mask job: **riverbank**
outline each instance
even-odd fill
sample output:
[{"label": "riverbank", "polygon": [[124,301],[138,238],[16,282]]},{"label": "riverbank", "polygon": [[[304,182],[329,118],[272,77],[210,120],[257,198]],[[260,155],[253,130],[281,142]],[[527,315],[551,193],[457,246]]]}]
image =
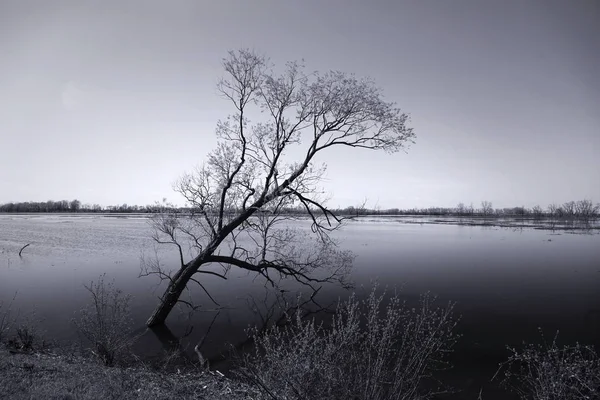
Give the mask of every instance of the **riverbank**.
[{"label": "riverbank", "polygon": [[[64,400],[77,399],[151,399],[264,400],[296,398],[287,396],[273,395],[272,389],[283,389],[262,373],[270,369],[277,380],[297,378],[307,383],[312,379],[319,381],[330,376],[320,374],[323,370],[315,366],[318,376],[299,367],[309,360],[318,361],[306,354],[321,354],[327,350],[326,346],[311,339],[312,346],[303,346],[307,338],[303,336],[311,330],[302,329],[291,346],[281,347],[281,334],[270,335],[276,345],[255,363],[253,373],[256,379],[249,381],[227,376],[216,370],[206,369],[184,357],[179,359],[176,351],[152,362],[135,357],[123,357],[115,366],[107,367],[87,349],[48,347],[41,338],[31,338],[31,342],[20,342],[15,338],[0,343],[0,400],[60,399]],[[519,395],[500,383],[511,369],[527,395],[534,400],[549,398],[571,399],[594,398],[600,391],[600,360],[591,346],[557,346],[555,337],[552,342],[547,342],[542,345],[525,345],[519,352],[515,352],[502,362],[506,367],[498,377],[493,377],[481,360],[467,359],[460,361],[453,357],[448,361],[455,366],[439,376],[450,391],[433,397],[443,400],[459,400],[474,399],[497,400],[520,399]],[[350,358],[343,357],[335,365],[349,367]],[[522,369],[509,367],[514,363]],[[426,379],[427,375],[423,374],[419,379]],[[258,385],[256,377],[264,383]],[[489,383],[480,386],[483,380]],[[554,395],[547,398],[544,394]]]},{"label": "riverbank", "polygon": [[142,363],[130,366],[105,367],[96,360],[59,349],[26,352],[10,350],[3,345],[0,348],[0,399],[14,400],[27,399],[163,399],[188,399],[241,400],[262,398],[258,390],[241,382],[232,380],[215,371],[206,371],[193,366],[179,366],[166,370],[156,369]]}]

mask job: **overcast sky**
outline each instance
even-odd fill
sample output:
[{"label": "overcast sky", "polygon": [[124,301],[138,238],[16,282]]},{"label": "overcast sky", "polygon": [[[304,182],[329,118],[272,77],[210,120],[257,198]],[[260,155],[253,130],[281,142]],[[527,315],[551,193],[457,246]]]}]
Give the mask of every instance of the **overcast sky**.
[{"label": "overcast sky", "polygon": [[492,201],[495,207],[528,206],[588,198],[600,202],[600,0],[518,0],[358,1],[354,0],[154,1],[56,1],[0,0],[0,202],[78,199],[84,203],[148,205],[164,197],[179,202],[171,187],[173,180],[203,161],[216,144],[215,122],[233,111],[217,93],[215,85],[222,73],[220,63],[228,50],[249,47],[267,55],[275,63],[304,58],[309,70],[341,70],[373,78],[384,91],[386,100],[394,101],[409,114],[417,139],[407,152],[394,154],[350,149],[337,152],[329,159],[325,186],[331,194],[330,207],[356,205],[366,198],[368,206],[399,207],[455,206],[459,202],[479,204],[483,200]]}]

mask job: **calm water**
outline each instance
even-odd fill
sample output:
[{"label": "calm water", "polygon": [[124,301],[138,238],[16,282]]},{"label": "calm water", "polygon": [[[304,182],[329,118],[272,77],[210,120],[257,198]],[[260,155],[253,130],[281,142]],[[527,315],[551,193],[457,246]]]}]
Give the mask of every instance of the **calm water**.
[{"label": "calm water", "polygon": [[[523,340],[532,341],[539,339],[538,327],[542,327],[548,338],[559,328],[561,341],[600,344],[600,235],[580,234],[544,230],[429,224],[406,224],[391,220],[364,219],[350,223],[337,234],[344,247],[357,254],[353,276],[356,283],[368,285],[373,278],[388,286],[403,286],[403,295],[408,299],[416,299],[421,292],[430,291],[438,296],[442,305],[451,300],[457,302],[456,310],[462,317],[459,327],[464,336],[458,346],[455,363],[470,369],[474,380],[465,384],[476,386],[489,379],[506,354],[505,345],[519,345]],[[99,216],[0,215],[0,301],[9,301],[17,291],[14,307],[24,312],[34,311],[48,337],[67,343],[76,339],[70,320],[89,298],[83,286],[105,272],[116,281],[116,286],[133,295],[132,306],[136,324],[141,332],[162,291],[153,277],[138,278],[140,256],[154,254],[154,244],[149,238],[151,232],[145,218],[119,218]],[[262,294],[262,286],[238,271],[227,281],[208,278],[206,282],[218,303],[235,309],[221,312],[205,347],[209,357],[218,353],[224,340],[238,341],[244,337],[243,329],[254,319],[244,306],[245,293]],[[202,337],[206,326],[215,314],[207,312],[194,315],[194,329],[188,339],[193,342]],[[161,353],[161,344],[153,333],[145,333],[138,345],[146,354]],[[187,328],[186,314],[175,312],[167,323],[175,335],[181,335]],[[175,265],[176,259],[172,249],[164,246],[156,249],[164,263]],[[348,295],[340,289],[325,293],[324,301]],[[199,293],[192,293],[208,309],[214,306]],[[30,242],[21,259],[18,255],[19,248]]]}]

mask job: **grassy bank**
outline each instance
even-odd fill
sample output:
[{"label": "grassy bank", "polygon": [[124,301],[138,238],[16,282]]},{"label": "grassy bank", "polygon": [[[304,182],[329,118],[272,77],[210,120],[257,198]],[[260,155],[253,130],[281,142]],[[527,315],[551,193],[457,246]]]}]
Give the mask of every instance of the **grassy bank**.
[{"label": "grassy bank", "polygon": [[180,366],[174,369],[166,370],[138,363],[138,365],[107,367],[90,358],[57,349],[40,351],[15,351],[3,346],[0,350],[0,398],[13,400],[28,399],[79,399],[83,400],[102,399],[224,399],[240,400],[262,398],[258,389],[238,381],[228,379],[216,372],[203,370],[192,366]]}]

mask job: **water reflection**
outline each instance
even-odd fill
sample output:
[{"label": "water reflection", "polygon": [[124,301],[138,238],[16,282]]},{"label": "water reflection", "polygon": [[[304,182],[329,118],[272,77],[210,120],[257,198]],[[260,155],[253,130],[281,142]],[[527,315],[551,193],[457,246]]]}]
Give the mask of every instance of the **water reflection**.
[{"label": "water reflection", "polygon": [[[410,302],[421,293],[429,290],[443,302],[457,301],[456,311],[463,316],[459,327],[464,336],[458,347],[466,358],[489,359],[491,363],[504,356],[504,345],[518,345],[524,340],[536,340],[540,325],[550,333],[560,328],[562,341],[600,344],[600,239],[596,223],[536,221],[505,221],[497,227],[488,221],[425,219],[366,218],[352,222],[337,234],[343,245],[357,254],[353,276],[358,286],[368,286],[373,279],[391,287],[403,287],[402,295]],[[76,339],[70,318],[89,300],[83,285],[105,272],[116,281],[116,285],[134,296],[131,303],[136,325],[142,330],[164,287],[152,279],[138,279],[140,252],[154,252],[148,226],[143,219],[88,217],[81,218],[0,216],[0,301],[8,301],[17,290],[15,305],[25,311],[35,309],[43,319],[43,330],[60,341],[68,342]],[[247,294],[262,296],[263,284],[244,271],[236,271],[227,281],[208,277],[206,283],[218,303],[225,306],[207,338],[208,357],[218,357],[227,341],[238,343],[245,339],[244,329],[257,318],[247,307]],[[187,310],[183,307],[168,319],[168,330],[158,334],[146,333],[137,347],[149,354],[158,354],[175,342],[193,356],[192,347],[201,337],[214,316],[213,312],[197,312],[190,321]],[[320,293],[320,302],[328,303],[347,296],[348,292],[337,287]],[[215,308],[202,292],[192,287],[190,294],[205,311]],[[176,265],[176,255],[169,248],[159,247],[157,251],[163,263]],[[18,258],[18,250],[26,243],[32,243]]]}]

